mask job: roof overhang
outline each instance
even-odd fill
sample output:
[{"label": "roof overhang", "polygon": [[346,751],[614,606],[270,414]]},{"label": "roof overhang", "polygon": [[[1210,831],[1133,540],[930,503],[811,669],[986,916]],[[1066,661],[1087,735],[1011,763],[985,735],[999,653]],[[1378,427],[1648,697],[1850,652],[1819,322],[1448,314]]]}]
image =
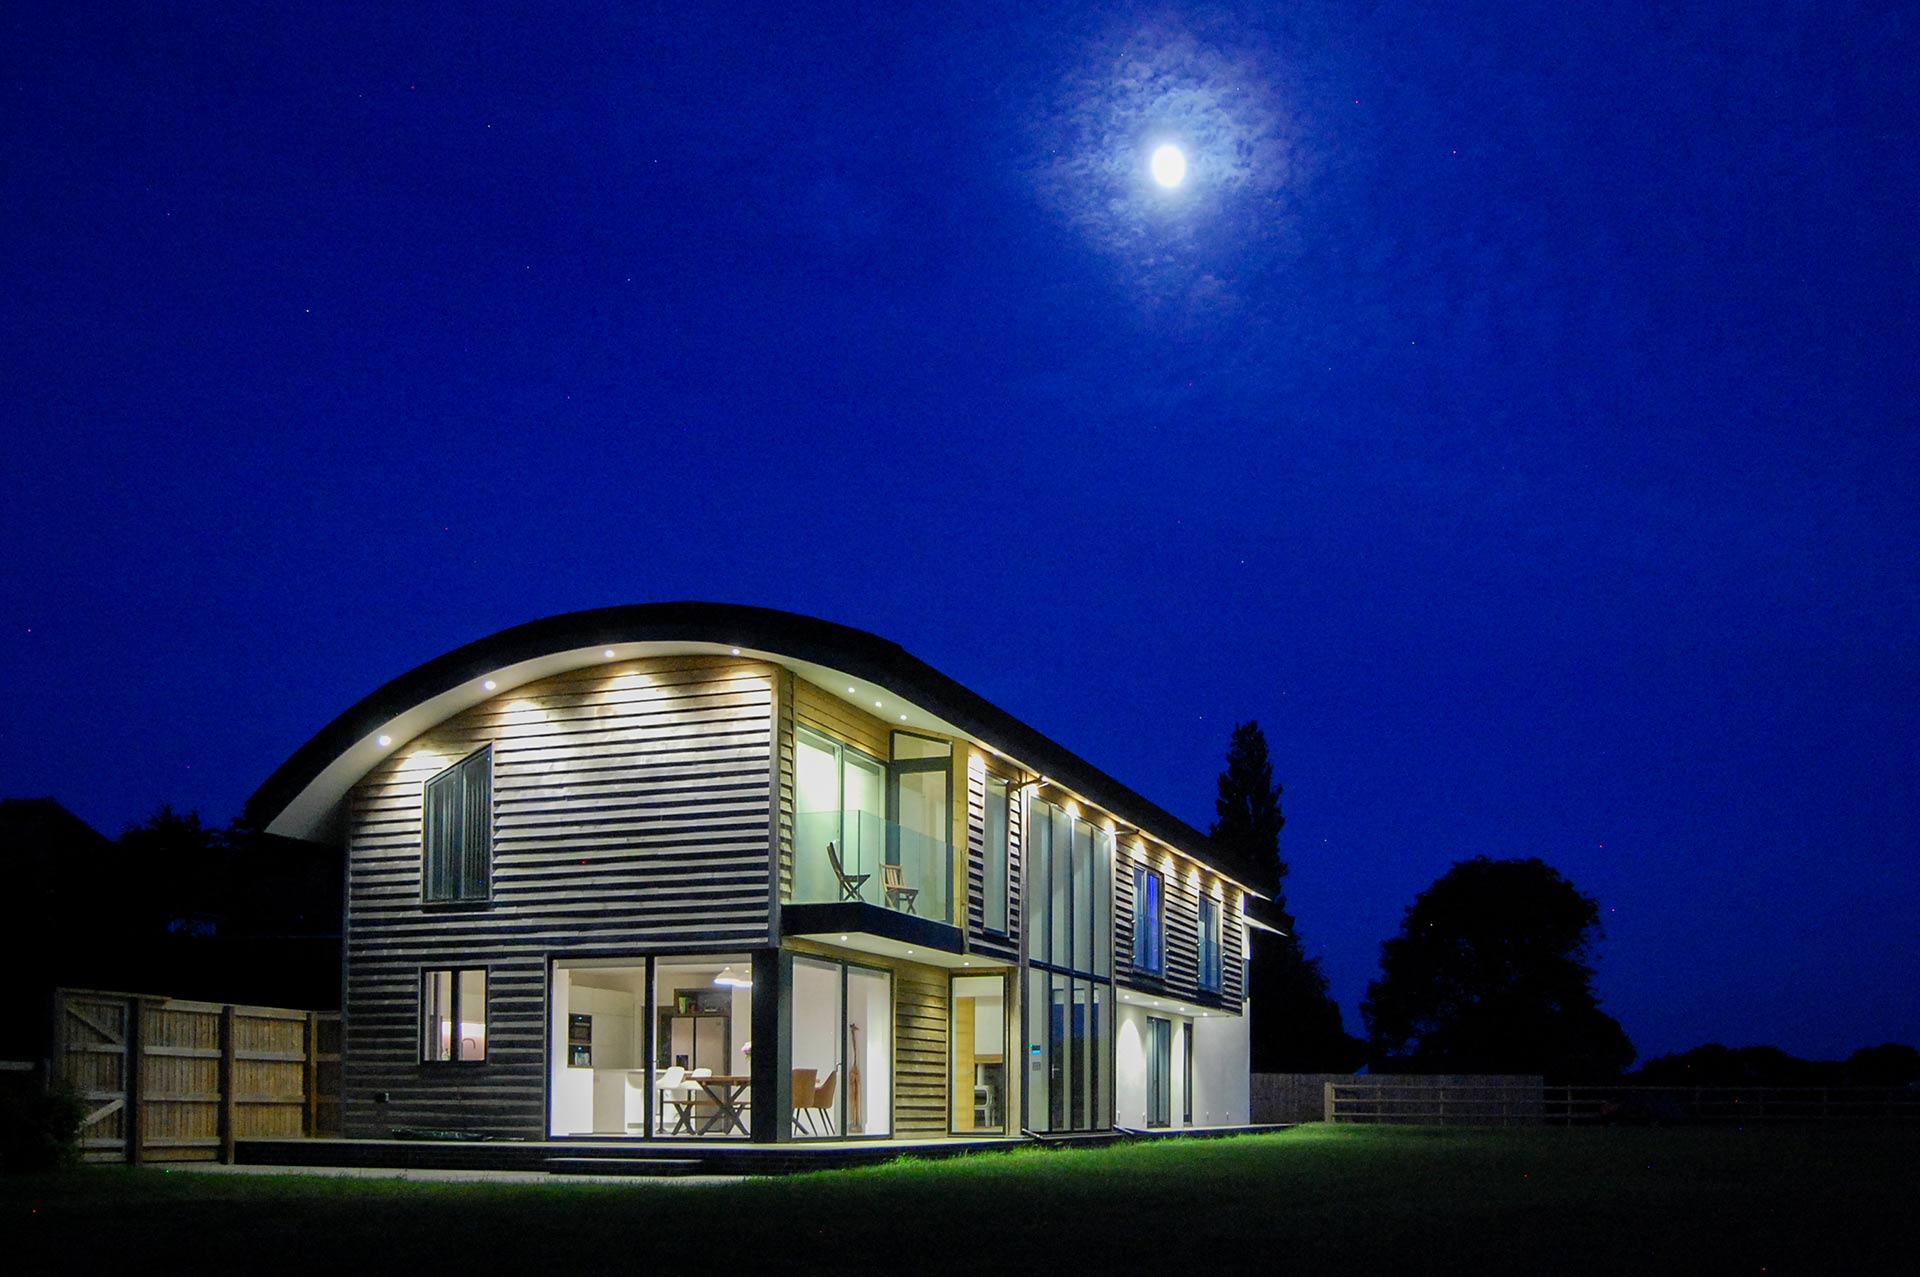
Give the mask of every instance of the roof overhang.
[{"label": "roof overhang", "polygon": [[1209,855],[1206,836],[1056,743],[885,639],[835,623],[770,609],[701,601],[611,607],[564,614],[512,627],[430,660],[375,690],[323,728],[279,767],[247,802],[255,826],[283,836],[324,840],[336,827],[341,804],[352,786],[395,749],[452,715],[525,684],[580,668],[643,657],[688,654],[736,655],[782,664],[815,685],[868,711],[878,698],[890,722],[966,739],[1113,815],[1119,821],[1197,861],[1251,893]]}]

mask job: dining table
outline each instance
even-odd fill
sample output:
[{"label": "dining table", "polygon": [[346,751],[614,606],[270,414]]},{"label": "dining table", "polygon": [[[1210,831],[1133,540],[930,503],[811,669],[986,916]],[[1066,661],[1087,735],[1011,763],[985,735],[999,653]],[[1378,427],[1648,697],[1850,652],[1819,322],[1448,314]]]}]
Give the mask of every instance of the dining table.
[{"label": "dining table", "polygon": [[714,1108],[704,1119],[696,1133],[702,1135],[714,1134],[716,1126],[722,1136],[737,1131],[743,1135],[751,1134],[742,1114],[747,1107],[745,1096],[751,1084],[751,1076],[725,1075],[688,1076],[685,1080],[687,1084],[697,1085]]}]

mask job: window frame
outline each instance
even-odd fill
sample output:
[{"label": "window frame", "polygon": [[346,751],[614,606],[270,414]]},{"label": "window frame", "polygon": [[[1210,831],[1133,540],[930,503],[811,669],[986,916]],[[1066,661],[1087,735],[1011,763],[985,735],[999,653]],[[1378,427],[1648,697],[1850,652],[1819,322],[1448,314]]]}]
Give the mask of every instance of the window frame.
[{"label": "window frame", "polygon": [[1223,985],[1223,928],[1221,900],[1203,893],[1199,899],[1199,943],[1197,986],[1201,992],[1220,993]]},{"label": "window frame", "polygon": [[[422,784],[421,811],[421,901],[427,906],[469,906],[491,903],[494,860],[494,770],[493,747],[490,741],[426,779]],[[464,890],[468,885],[456,870],[453,894],[435,895],[434,850],[435,826],[431,796],[435,784],[451,781],[455,775],[477,763],[484,765],[486,780],[486,804],[484,864],[484,874],[477,891]],[[461,870],[466,866],[468,849],[463,839],[457,858]]]},{"label": "window frame", "polygon": [[[1165,946],[1164,941],[1166,906],[1165,876],[1158,870],[1137,862],[1134,866],[1134,890],[1132,932],[1132,968],[1136,974],[1165,977]],[[1153,913],[1147,925],[1143,926],[1146,910],[1145,903],[1151,894]],[[1157,890],[1148,892],[1148,882],[1157,884]]]},{"label": "window frame", "polygon": [[[490,968],[484,965],[459,967],[421,967],[417,987],[419,997],[419,1055],[421,1064],[433,1067],[485,1065],[488,1058],[487,1040],[490,1036]],[[480,1053],[476,1059],[461,1055],[461,1036],[457,1031],[462,1022],[462,977],[474,973],[480,976],[481,1019]],[[429,1020],[429,982],[440,973],[449,976],[448,1016],[455,1029],[449,1039],[449,1056],[438,1059],[432,1052],[438,1022]]]}]

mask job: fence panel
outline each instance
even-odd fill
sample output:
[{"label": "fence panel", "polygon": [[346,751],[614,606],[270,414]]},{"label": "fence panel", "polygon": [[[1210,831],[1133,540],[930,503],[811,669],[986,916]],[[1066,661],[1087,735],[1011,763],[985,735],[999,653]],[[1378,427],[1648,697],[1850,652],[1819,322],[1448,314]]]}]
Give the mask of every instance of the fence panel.
[{"label": "fence panel", "polygon": [[1323,1093],[1325,1121],[1350,1123],[1482,1126],[1540,1125],[1544,1116],[1543,1079],[1536,1075],[1371,1075],[1326,1082]]},{"label": "fence panel", "polygon": [[55,1077],[88,1105],[79,1143],[86,1160],[121,1162],[231,1160],[236,1138],[297,1137],[337,1133],[339,1105],[339,1014],[185,1001],[143,995],[56,990]]}]

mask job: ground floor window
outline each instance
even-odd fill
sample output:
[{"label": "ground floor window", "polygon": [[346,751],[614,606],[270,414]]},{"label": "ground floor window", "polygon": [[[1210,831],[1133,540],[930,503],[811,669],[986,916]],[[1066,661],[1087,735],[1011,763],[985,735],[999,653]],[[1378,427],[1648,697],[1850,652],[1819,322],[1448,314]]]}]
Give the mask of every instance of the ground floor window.
[{"label": "ground floor window", "polygon": [[794,957],[791,1009],[791,1119],[796,1137],[878,1137],[890,1134],[892,1105],[892,974],[884,970],[808,956]]},{"label": "ground floor window", "polygon": [[1172,1026],[1169,1020],[1151,1016],[1146,1019],[1147,1033],[1145,1046],[1146,1062],[1147,1121],[1148,1127],[1165,1127],[1170,1125],[1172,1067],[1171,1045],[1172,1041]]},{"label": "ground floor window", "polygon": [[1006,977],[997,975],[957,977],[950,982],[950,1064],[951,1130],[957,1134],[999,1134],[1006,1130],[1006,1050],[1007,1030]]},{"label": "ground floor window", "polygon": [[486,1059],[487,1011],[487,971],[483,968],[431,969],[423,971],[421,994],[422,1060],[429,1062],[478,1062]]},{"label": "ground floor window", "polygon": [[752,963],[746,953],[674,957],[558,961],[552,973],[552,1025],[549,1129],[553,1135],[619,1135],[666,1138],[746,1138],[751,1110]]}]

